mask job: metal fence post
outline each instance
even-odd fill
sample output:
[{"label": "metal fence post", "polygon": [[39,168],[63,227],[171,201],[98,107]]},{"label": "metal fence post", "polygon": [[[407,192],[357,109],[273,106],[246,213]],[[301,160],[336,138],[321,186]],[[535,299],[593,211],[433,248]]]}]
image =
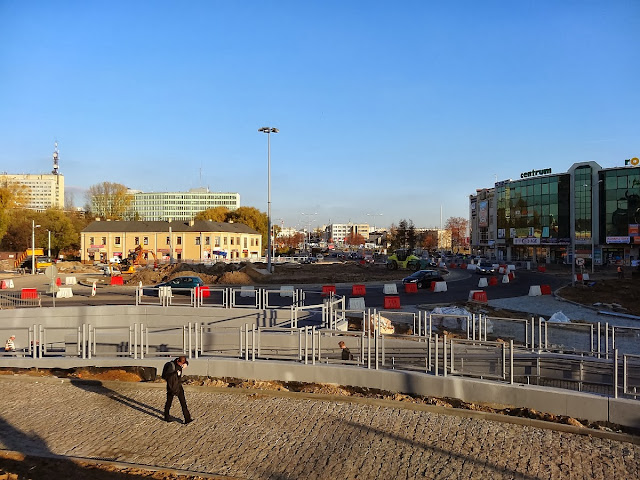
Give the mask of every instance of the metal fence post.
[{"label": "metal fence post", "polygon": [[443,377],[447,377],[447,334],[443,335]]},{"label": "metal fence post", "polygon": [[255,361],[256,359],[256,328],[255,324],[253,325],[252,326],[252,361]]},{"label": "metal fence post", "polygon": [[438,369],[439,368],[438,361],[438,343],[439,341],[438,334],[435,334],[435,353],[434,366],[435,376],[439,376]]},{"label": "metal fence post", "polygon": [[510,341],[510,384],[513,385],[514,383],[514,343],[512,338]]},{"label": "metal fence post", "polygon": [[614,349],[614,364],[613,362],[614,370],[614,398],[618,398],[618,349]]}]

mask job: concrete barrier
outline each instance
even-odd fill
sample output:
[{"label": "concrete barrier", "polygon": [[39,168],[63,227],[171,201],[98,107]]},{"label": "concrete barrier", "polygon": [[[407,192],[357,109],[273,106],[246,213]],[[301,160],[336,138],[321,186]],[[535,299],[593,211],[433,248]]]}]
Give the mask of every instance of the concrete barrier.
[{"label": "concrete barrier", "polygon": [[542,295],[541,288],[539,285],[531,285],[529,291],[528,296],[540,296]]},{"label": "concrete barrier", "polygon": [[502,283],[509,283],[509,276],[510,275],[506,274],[504,275],[503,275],[502,279]]},{"label": "concrete barrier", "polygon": [[417,288],[417,283],[408,283],[404,285],[405,289],[405,293],[417,293],[418,289]]},{"label": "concrete barrier", "polygon": [[352,291],[351,295],[354,296],[365,296],[366,294],[366,286],[363,284],[354,284],[352,287]]},{"label": "concrete barrier", "polygon": [[551,286],[549,285],[542,285],[540,286],[541,290],[541,294],[544,295],[551,295],[552,293]]},{"label": "concrete barrier", "polygon": [[486,277],[482,277],[479,279],[478,286],[479,288],[483,287],[487,287],[488,285],[488,281]]},{"label": "concrete barrier", "polygon": [[394,284],[384,284],[383,289],[383,293],[386,295],[397,295],[398,293],[397,286],[394,282]]},{"label": "concrete barrier", "polygon": [[65,285],[69,285],[69,286],[78,284],[77,283],[77,278],[74,276],[69,276],[65,278]]}]

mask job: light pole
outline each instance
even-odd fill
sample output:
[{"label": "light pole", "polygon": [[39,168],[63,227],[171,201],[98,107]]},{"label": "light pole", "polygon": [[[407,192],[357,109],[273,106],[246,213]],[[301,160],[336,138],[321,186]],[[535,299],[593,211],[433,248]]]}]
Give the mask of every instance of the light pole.
[{"label": "light pole", "polygon": [[[310,229],[311,219],[313,215],[318,215],[318,213],[316,212],[314,213],[301,213],[302,216],[307,215],[309,220],[308,219],[307,225],[308,223],[308,230],[307,232],[308,238],[308,242],[309,248],[311,251],[310,244],[311,234]],[[307,237],[307,236],[305,236],[305,241]],[[305,250],[306,252],[306,247]]]},{"label": "light pole", "polygon": [[268,231],[267,260],[267,270],[270,274],[272,272],[271,263],[272,260],[271,255],[271,234],[272,236],[271,227],[271,190],[270,167],[270,133],[279,133],[279,129],[272,127],[262,127],[258,129],[259,132],[266,133],[268,137],[268,213]]},{"label": "light pole", "polygon": [[36,268],[35,253],[35,228],[40,227],[40,225],[36,225],[34,220],[32,220],[32,267],[31,274],[34,275],[35,273]]},{"label": "light pole", "polygon": [[51,260],[51,231],[49,230],[47,230],[48,234],[48,256],[50,262]]}]

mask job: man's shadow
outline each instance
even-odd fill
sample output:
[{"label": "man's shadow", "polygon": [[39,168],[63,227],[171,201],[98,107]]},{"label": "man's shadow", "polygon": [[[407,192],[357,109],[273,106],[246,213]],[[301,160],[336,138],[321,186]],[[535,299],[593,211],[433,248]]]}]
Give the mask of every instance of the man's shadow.
[{"label": "man's shadow", "polygon": [[71,379],[71,384],[86,391],[100,394],[105,396],[126,406],[156,418],[164,419],[164,411],[131,398],[104,386],[101,381],[95,380],[87,380]]}]

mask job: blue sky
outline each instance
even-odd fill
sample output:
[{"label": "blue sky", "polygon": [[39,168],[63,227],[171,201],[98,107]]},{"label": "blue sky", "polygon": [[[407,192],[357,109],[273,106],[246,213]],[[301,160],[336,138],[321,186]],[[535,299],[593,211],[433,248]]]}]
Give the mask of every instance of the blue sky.
[{"label": "blue sky", "polygon": [[279,2],[167,1],[0,1],[0,93],[0,170],[12,173],[49,173],[54,139],[59,141],[61,170],[78,206],[86,203],[81,190],[103,181],[114,181],[142,191],[180,191],[204,185],[215,191],[240,192],[242,204],[267,211],[267,137],[256,130],[267,125],[282,130],[271,139],[272,218],[288,226],[328,223],[366,222],[384,226],[409,218],[419,227],[439,227],[441,205],[443,218],[468,215],[468,194],[529,170],[547,168],[563,173],[575,162],[594,160],[604,167],[622,166],[627,158],[640,155],[640,3],[636,1],[367,1]]}]

